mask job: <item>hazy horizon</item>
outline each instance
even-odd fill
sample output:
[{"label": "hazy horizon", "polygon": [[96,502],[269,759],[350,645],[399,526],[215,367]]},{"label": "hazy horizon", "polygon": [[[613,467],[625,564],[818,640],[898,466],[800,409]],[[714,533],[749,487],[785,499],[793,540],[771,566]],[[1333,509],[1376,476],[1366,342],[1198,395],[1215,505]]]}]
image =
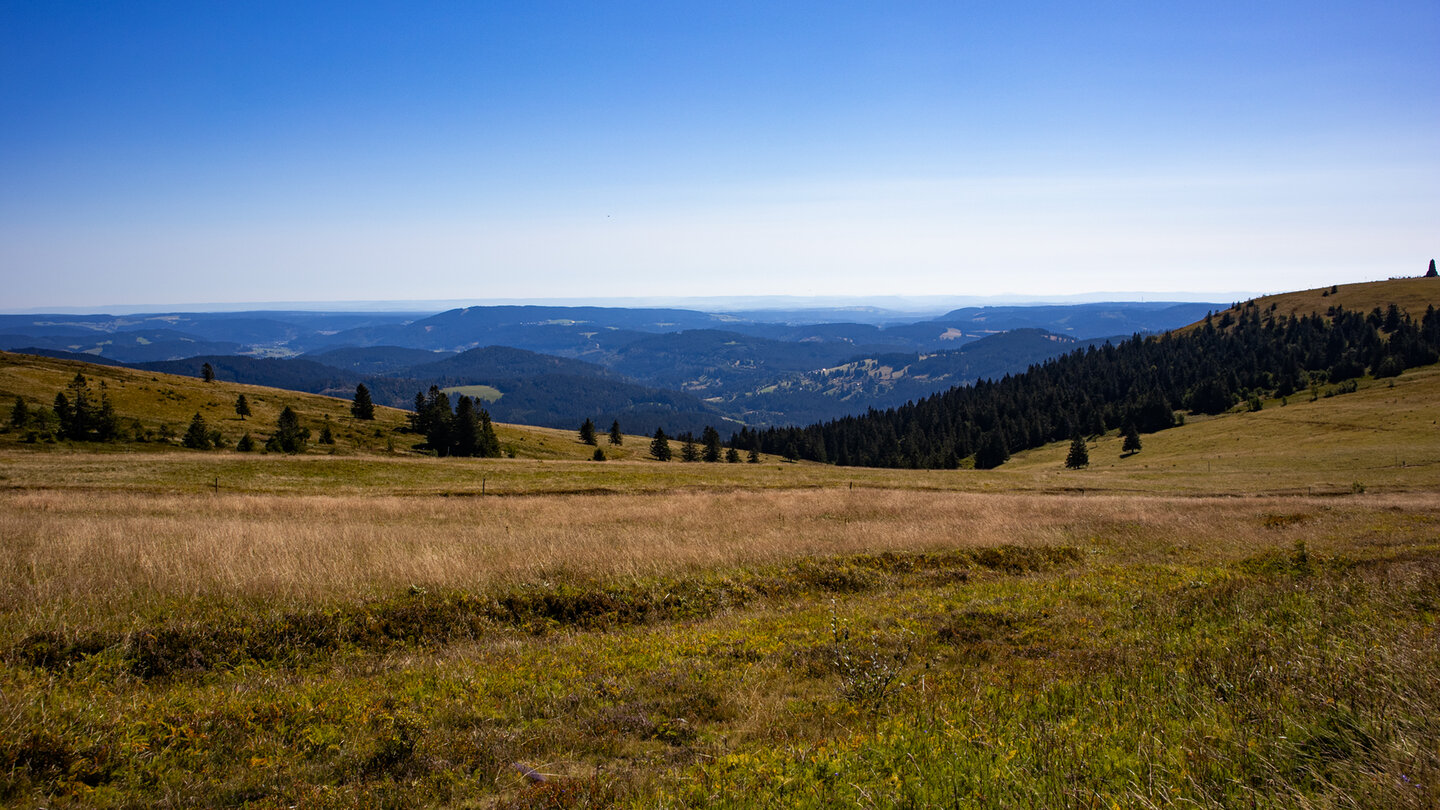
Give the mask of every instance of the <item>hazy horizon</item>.
[{"label": "hazy horizon", "polygon": [[721,313],[727,312],[805,310],[870,310],[905,315],[941,312],[964,307],[1065,305],[1096,303],[1232,303],[1268,293],[1231,291],[1219,294],[1201,293],[1094,292],[1062,296],[1032,296],[1010,295],[982,296],[947,295],[925,296],[721,296],[667,297],[464,299],[365,301],[196,302],[133,304],[86,307],[62,307],[0,308],[0,314],[17,315],[66,314],[121,315],[187,313],[280,312],[380,312],[425,314],[469,307],[518,306],[646,308],[672,308]]}]

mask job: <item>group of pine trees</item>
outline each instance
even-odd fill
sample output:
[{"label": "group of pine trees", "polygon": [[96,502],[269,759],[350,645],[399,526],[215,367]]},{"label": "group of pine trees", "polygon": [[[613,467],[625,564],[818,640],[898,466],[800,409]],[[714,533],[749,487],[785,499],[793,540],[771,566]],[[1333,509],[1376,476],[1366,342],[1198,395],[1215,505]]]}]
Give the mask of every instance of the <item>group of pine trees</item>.
[{"label": "group of pine trees", "polygon": [[[727,447],[723,444],[718,431],[713,427],[708,425],[703,429],[701,437],[697,440],[692,433],[687,432],[673,438],[681,442],[681,460],[685,462],[696,462],[717,463],[723,460],[728,463],[738,463],[740,459],[739,449],[733,442]],[[664,433],[663,428],[657,428],[650,445],[650,456],[661,461],[670,461],[673,457],[673,451],[670,445],[672,438]],[[759,451],[753,448],[748,453],[750,463],[760,463]]]},{"label": "group of pine trees", "polygon": [[1197,329],[1154,337],[1135,336],[1116,345],[1084,349],[1031,367],[1027,372],[953,389],[904,406],[844,418],[802,428],[741,429],[731,443],[790,458],[859,466],[933,468],[953,468],[972,455],[977,469],[998,466],[1019,450],[1117,429],[1136,434],[1124,452],[1139,450],[1139,435],[1175,426],[1177,409],[1213,415],[1247,401],[1253,410],[1263,396],[1287,397],[1304,390],[1354,379],[1368,372],[1380,378],[1440,360],[1440,314],[1433,306],[1417,321],[1394,305],[1365,314],[1332,307],[1324,316],[1284,317],[1250,302],[1206,319]]},{"label": "group of pine trees", "polygon": [[449,396],[437,386],[432,386],[427,394],[417,392],[414,411],[410,416],[410,430],[425,437],[422,448],[434,451],[438,456],[479,457],[500,457],[502,451],[488,412],[469,396],[461,395],[452,410]]},{"label": "group of pine trees", "polygon": [[13,406],[9,423],[11,428],[26,433],[28,441],[60,439],[75,441],[110,441],[118,438],[120,431],[119,421],[101,380],[99,394],[91,390],[89,382],[82,373],[77,373],[63,391],[57,393],[50,407],[32,406],[21,397],[17,397]]}]

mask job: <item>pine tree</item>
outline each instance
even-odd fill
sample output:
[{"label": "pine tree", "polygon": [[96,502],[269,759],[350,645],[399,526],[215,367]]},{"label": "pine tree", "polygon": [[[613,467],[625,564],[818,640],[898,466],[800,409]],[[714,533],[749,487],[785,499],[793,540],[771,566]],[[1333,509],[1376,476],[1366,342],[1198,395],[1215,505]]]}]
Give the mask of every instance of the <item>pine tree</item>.
[{"label": "pine tree", "polygon": [[240,452],[250,452],[254,450],[255,446],[254,440],[249,432],[246,432],[237,443],[235,449]]},{"label": "pine tree", "polygon": [[492,425],[491,418],[486,409],[482,408],[478,410],[479,432],[476,449],[476,455],[480,457],[500,457],[502,453],[500,444]]},{"label": "pine tree", "polygon": [[12,411],[10,419],[10,426],[17,428],[22,428],[29,422],[30,418],[29,409],[23,397],[17,396]]},{"label": "pine tree", "polygon": [[330,422],[329,416],[327,415],[318,438],[318,443],[322,445],[334,445],[335,441]]},{"label": "pine tree", "polygon": [[753,447],[749,449],[747,459],[748,463],[757,464],[761,462],[760,454],[756,448]]},{"label": "pine tree", "polygon": [[1437,269],[1436,260],[1432,258],[1429,263],[1428,269],[1424,277],[1431,278],[1437,277]]},{"label": "pine tree", "polygon": [[592,460],[597,461],[606,461],[607,457],[603,449],[597,446],[592,457]]},{"label": "pine tree", "polygon": [[205,362],[202,366],[201,372],[202,380],[207,383],[215,382],[215,373],[213,367],[209,362]]},{"label": "pine tree", "polygon": [[609,444],[619,446],[623,444],[623,436],[619,425],[618,420],[613,421],[609,431]]},{"label": "pine tree", "polygon": [[696,462],[700,460],[700,450],[692,434],[687,433],[682,436],[681,460],[684,462]]},{"label": "pine tree", "polygon": [[1127,455],[1136,453],[1140,451],[1142,447],[1141,440],[1137,429],[1133,424],[1129,424],[1124,428],[1123,437],[1122,452]]},{"label": "pine tree", "polygon": [[579,440],[584,444],[593,446],[598,445],[595,425],[591,419],[587,417],[584,421],[579,430]]},{"label": "pine tree", "polygon": [[728,463],[738,463],[740,460],[739,451],[733,446],[726,451],[725,460]]},{"label": "pine tree", "polygon": [[702,459],[708,463],[720,462],[722,451],[718,430],[708,425],[702,430],[702,442],[703,446]]},{"label": "pine tree", "polygon": [[247,399],[242,392],[237,398],[233,408],[242,421],[252,413]]},{"label": "pine tree", "polygon": [[211,448],[210,432],[201,414],[196,411],[181,443],[188,448],[206,450]]},{"label": "pine tree", "polygon": [[1070,448],[1065,461],[1065,466],[1070,469],[1079,469],[1088,466],[1089,461],[1088,456],[1088,450],[1084,438],[1078,435],[1072,441]]},{"label": "pine tree", "polygon": [[352,417],[363,420],[374,420],[374,407],[370,392],[365,385],[362,383],[357,385],[351,408]]},{"label": "pine tree", "polygon": [[653,457],[660,461],[665,462],[671,460],[672,456],[668,438],[661,428],[657,428],[653,437],[650,447],[650,452]]},{"label": "pine tree", "polygon": [[310,436],[310,430],[301,426],[298,415],[287,405],[279,415],[274,433],[266,443],[266,450],[295,454],[302,452],[305,448]]}]

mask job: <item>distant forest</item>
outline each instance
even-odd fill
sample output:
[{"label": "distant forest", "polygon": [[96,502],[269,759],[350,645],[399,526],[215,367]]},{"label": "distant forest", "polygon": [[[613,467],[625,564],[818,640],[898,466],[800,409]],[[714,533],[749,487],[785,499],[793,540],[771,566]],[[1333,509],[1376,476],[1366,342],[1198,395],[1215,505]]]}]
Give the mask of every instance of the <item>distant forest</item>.
[{"label": "distant forest", "polygon": [[1379,379],[1440,360],[1440,316],[1432,305],[1418,323],[1394,305],[1365,314],[1332,307],[1325,316],[1277,317],[1273,306],[1264,311],[1252,301],[1208,317],[1193,330],[1079,350],[1001,379],[952,389],[906,405],[800,428],[742,429],[731,440],[737,448],[847,466],[953,468],[970,455],[981,469],[1000,465],[1014,452],[1053,442],[1130,426],[1148,434],[1177,424],[1176,410],[1215,415],[1246,401],[1259,408],[1261,397],[1287,397],[1328,384],[1341,383],[1370,373]]}]

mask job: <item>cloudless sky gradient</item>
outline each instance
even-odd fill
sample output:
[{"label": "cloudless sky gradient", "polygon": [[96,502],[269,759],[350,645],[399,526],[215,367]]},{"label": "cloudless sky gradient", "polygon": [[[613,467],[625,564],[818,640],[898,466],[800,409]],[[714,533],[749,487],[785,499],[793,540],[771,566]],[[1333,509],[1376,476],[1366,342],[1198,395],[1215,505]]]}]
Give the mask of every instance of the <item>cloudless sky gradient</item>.
[{"label": "cloudless sky gradient", "polygon": [[1440,250],[1440,2],[1342,2],[640,2],[43,2],[0,0],[0,309],[212,302],[728,295],[1061,295],[1092,291],[1274,291],[1419,274]]}]

